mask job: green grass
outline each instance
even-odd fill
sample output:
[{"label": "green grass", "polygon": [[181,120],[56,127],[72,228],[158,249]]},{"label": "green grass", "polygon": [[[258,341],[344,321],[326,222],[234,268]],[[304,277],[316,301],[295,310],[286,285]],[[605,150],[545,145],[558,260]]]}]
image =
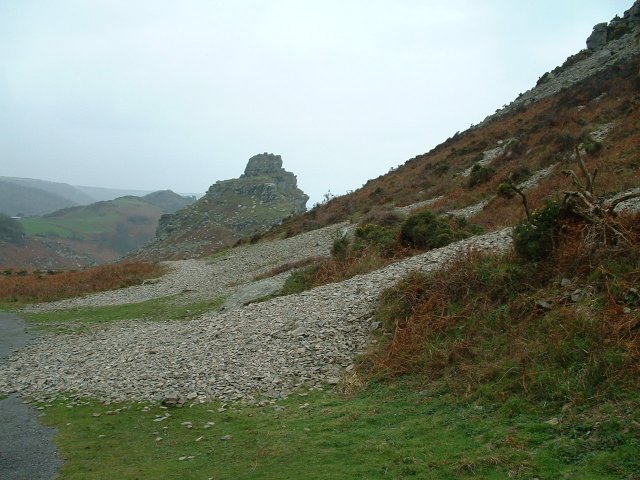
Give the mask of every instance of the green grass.
[{"label": "green grass", "polygon": [[232,249],[230,246],[229,248],[225,248],[205,257],[204,256],[204,260],[211,262],[226,257],[231,253]]},{"label": "green grass", "polygon": [[21,314],[27,321],[37,328],[62,332],[70,329],[77,330],[91,325],[108,323],[134,319],[140,319],[148,321],[177,320],[184,320],[194,318],[208,311],[217,311],[224,301],[221,297],[194,303],[186,303],[178,297],[166,297],[157,299],[148,300],[140,303],[68,310],[33,313],[26,312]]},{"label": "green grass", "polygon": [[[59,479],[123,479],[150,478],[175,479],[337,479],[447,479],[562,478],[603,479],[638,478],[640,466],[637,454],[640,444],[634,435],[611,424],[596,426],[597,419],[583,423],[565,423],[568,413],[547,412],[537,406],[525,405],[527,412],[514,415],[512,411],[497,404],[481,405],[427,392],[415,392],[400,385],[384,386],[377,385],[352,396],[344,396],[331,392],[313,392],[263,407],[229,404],[225,412],[218,412],[219,404],[203,404],[168,410],[153,404],[101,404],[92,400],[58,400],[45,409],[44,422],[58,428],[56,442],[66,462]],[[546,423],[552,415],[563,418],[559,426]],[[162,421],[153,421],[168,414],[172,416]],[[634,419],[640,419],[636,408]],[[192,422],[189,429],[183,422]]]}]

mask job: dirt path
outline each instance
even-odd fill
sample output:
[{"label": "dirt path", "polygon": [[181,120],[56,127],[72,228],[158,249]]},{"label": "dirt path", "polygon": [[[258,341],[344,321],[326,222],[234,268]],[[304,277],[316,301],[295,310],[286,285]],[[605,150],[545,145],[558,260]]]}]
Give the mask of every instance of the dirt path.
[{"label": "dirt path", "polygon": [[[54,479],[62,463],[52,442],[55,430],[51,428],[44,427],[37,422],[37,411],[23,403],[17,396],[12,396],[0,401],[0,416],[2,420],[0,428],[0,478],[7,480],[43,480]],[[33,339],[33,335],[26,330],[25,323],[14,314],[0,313],[0,362],[4,362],[12,352],[26,345]]]}]

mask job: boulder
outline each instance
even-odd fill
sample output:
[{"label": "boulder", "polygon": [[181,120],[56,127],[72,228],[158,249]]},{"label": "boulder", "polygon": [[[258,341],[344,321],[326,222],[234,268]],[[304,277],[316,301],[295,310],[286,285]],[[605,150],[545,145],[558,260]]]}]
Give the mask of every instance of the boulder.
[{"label": "boulder", "polygon": [[588,38],[586,42],[588,50],[593,50],[603,47],[607,42],[608,23],[599,23],[593,27],[593,32]]}]

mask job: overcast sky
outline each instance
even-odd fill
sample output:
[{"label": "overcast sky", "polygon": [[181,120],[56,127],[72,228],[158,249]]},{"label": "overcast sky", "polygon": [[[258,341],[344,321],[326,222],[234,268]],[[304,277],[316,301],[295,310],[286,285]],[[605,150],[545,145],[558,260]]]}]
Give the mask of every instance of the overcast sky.
[{"label": "overcast sky", "polygon": [[0,0],[0,175],[37,178],[82,185],[152,190],[169,188],[179,192],[204,192],[212,182],[241,175],[250,156],[266,151],[282,155],[285,168],[297,174],[300,187],[312,197],[309,206],[328,191],[344,194],[476,123],[535,84],[538,77],[584,47],[593,25],[629,9],[633,0],[274,0]]}]

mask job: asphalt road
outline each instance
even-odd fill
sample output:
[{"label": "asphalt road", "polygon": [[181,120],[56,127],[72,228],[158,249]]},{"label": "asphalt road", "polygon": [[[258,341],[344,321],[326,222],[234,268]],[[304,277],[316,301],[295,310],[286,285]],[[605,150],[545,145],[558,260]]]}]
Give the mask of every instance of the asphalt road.
[{"label": "asphalt road", "polygon": [[[39,424],[37,411],[25,404],[17,396],[12,396],[0,401],[0,479],[7,480],[47,480],[55,478],[58,470],[62,464],[52,441],[56,429],[45,427]],[[15,350],[25,345],[33,339],[33,335],[27,331],[25,323],[14,314],[0,312],[0,362],[4,361]]]}]

